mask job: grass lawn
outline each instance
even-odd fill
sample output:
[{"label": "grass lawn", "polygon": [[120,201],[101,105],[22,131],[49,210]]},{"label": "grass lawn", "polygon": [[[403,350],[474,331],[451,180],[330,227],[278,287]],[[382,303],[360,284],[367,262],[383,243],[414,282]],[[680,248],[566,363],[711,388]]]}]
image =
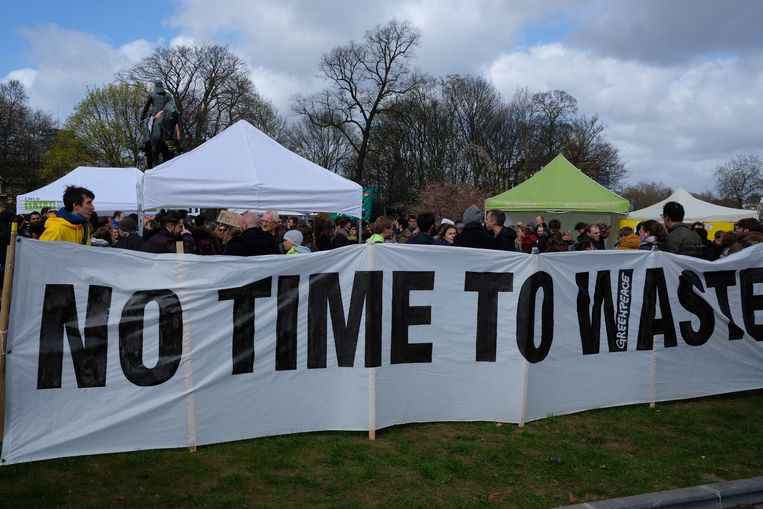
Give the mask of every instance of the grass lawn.
[{"label": "grass lawn", "polygon": [[149,451],[62,459],[0,467],[0,507],[19,508],[122,508],[170,507],[174,508],[309,507],[491,507],[542,508],[763,475],[763,390],[746,393],[681,402],[660,404],[654,410],[645,405],[599,410],[535,421],[521,428],[514,425],[490,423],[450,423],[403,425],[379,431],[375,443],[368,440],[365,433],[327,432],[265,438],[201,447],[195,454],[184,450]]}]

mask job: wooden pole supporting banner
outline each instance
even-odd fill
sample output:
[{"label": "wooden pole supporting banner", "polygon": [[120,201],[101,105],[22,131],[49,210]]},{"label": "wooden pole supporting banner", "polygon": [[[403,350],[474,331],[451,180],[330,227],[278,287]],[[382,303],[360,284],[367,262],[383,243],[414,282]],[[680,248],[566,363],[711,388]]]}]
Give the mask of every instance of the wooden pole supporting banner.
[{"label": "wooden pole supporting banner", "polygon": [[[197,449],[197,434],[195,416],[195,400],[193,392],[193,373],[190,355],[191,345],[190,331],[184,319],[183,330],[183,351],[189,354],[184,364],[186,393],[187,425],[189,441],[189,452],[195,453]],[[176,241],[176,253],[180,254],[184,254],[184,245],[182,241]],[[177,285],[182,288],[184,285]],[[184,271],[180,271],[184,276]],[[183,278],[183,283],[185,283],[185,278]]]},{"label": "wooden pole supporting banner", "polygon": [[15,261],[15,249],[18,224],[14,221],[11,226],[11,231],[10,242],[7,248],[6,258],[2,290],[2,299],[0,302],[0,440],[2,440],[4,433],[5,403],[5,369],[7,334],[8,330],[12,289],[13,273]]},{"label": "wooden pole supporting banner", "polygon": [[527,399],[529,380],[529,370],[530,364],[526,359],[524,362],[523,379],[520,412],[519,422],[518,427],[525,427],[526,415],[526,409]]},{"label": "wooden pole supporting banner", "polygon": [[656,405],[656,400],[657,390],[656,386],[657,372],[657,352],[653,345],[651,360],[651,395],[650,408],[654,408]]},{"label": "wooden pole supporting banner", "polygon": [[368,383],[369,411],[369,429],[368,434],[369,440],[375,441],[376,437],[376,368],[373,367],[368,369],[368,374],[369,378]]},{"label": "wooden pole supporting banner", "polygon": [[[368,434],[369,440],[375,441],[376,437],[376,368],[372,367],[367,369],[368,373],[368,403],[369,427]],[[372,243],[373,244],[366,244],[366,247],[368,255],[368,266],[369,270],[375,270],[375,263],[376,245]],[[359,236],[361,235],[359,230]]]}]

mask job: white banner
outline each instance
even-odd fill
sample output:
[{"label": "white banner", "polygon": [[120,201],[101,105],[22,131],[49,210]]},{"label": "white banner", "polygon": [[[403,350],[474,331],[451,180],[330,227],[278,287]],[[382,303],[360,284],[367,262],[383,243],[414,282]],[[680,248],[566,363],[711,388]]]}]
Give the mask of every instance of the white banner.
[{"label": "white banner", "polygon": [[751,248],[719,262],[709,262],[657,252],[616,251],[530,255],[437,246],[362,245],[306,255],[245,258],[150,254],[24,239],[18,244],[7,358],[7,395],[2,464],[76,455],[208,444],[270,435],[321,430],[368,430],[409,422],[486,420],[516,423],[593,408],[687,398],[763,387],[763,246]]}]

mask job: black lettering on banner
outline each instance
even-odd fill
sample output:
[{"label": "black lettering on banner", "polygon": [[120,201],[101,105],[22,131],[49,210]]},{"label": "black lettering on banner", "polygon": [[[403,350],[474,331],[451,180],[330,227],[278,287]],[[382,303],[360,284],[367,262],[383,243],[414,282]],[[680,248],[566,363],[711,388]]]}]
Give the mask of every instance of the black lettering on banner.
[{"label": "black lettering on banner", "polygon": [[759,294],[754,294],[754,284],[758,284],[763,283],[763,268],[753,268],[740,271],[741,298],[743,319],[748,334],[758,342],[763,341],[763,324],[759,324],[755,322],[755,312],[763,310],[763,295]]},{"label": "black lettering on banner", "polygon": [[[665,348],[677,346],[677,338],[672,315],[664,272],[663,268],[648,268],[646,272],[642,307],[639,326],[637,350],[653,350],[654,336],[660,334],[664,335],[664,344]],[[655,319],[658,296],[660,308],[661,318]]]},{"label": "black lettering on banner", "polygon": [[628,326],[630,311],[632,275],[633,269],[619,270],[617,296],[617,311],[612,300],[610,270],[598,271],[595,286],[593,309],[589,312],[591,301],[589,290],[589,272],[576,273],[576,282],[578,287],[577,310],[583,355],[598,354],[600,350],[600,338],[602,307],[605,320],[609,352],[627,351]]},{"label": "black lettering on banner", "polygon": [[311,274],[308,304],[308,368],[325,368],[327,353],[327,305],[330,313],[338,366],[343,367],[353,367],[359,334],[361,317],[365,302],[365,367],[377,367],[381,365],[382,290],[383,271],[356,271],[351,294],[349,313],[346,322],[338,273]]},{"label": "black lettering on banner", "polygon": [[[520,291],[517,309],[517,326],[516,339],[519,350],[526,360],[532,363],[538,363],[545,359],[548,354],[553,340],[554,324],[554,294],[553,281],[550,275],[542,270],[530,276],[524,283]],[[541,309],[541,344],[536,347],[534,338],[535,316],[535,307],[536,296],[539,289],[543,289],[543,299]]]},{"label": "black lettering on banner", "polygon": [[[627,351],[629,324],[632,297],[633,269],[621,269],[618,274],[618,284],[617,307],[616,311],[617,315],[616,321],[617,325],[617,331],[615,343],[617,350],[613,351]],[[610,342],[610,352],[612,346]]]},{"label": "black lettering on banner", "polygon": [[278,281],[278,292],[277,296],[278,304],[276,327],[276,356],[275,367],[276,371],[285,370],[295,370],[297,366],[297,340],[299,293],[299,275],[292,276],[279,276]]},{"label": "black lettering on banner", "polygon": [[232,375],[254,372],[253,371],[255,356],[254,344],[255,330],[255,299],[259,297],[271,297],[272,277],[267,277],[240,287],[218,290],[218,301],[234,300],[233,311],[232,365]]},{"label": "black lettering on banner", "polygon": [[74,286],[66,285],[48,284],[45,288],[41,322],[38,368],[37,389],[60,388],[62,383],[63,353],[63,337],[66,332],[78,387],[104,387],[106,382],[108,338],[108,321],[112,292],[110,287],[90,285],[89,289],[83,342],[78,323]]},{"label": "black lettering on banner", "polygon": [[713,271],[704,273],[705,280],[708,288],[714,288],[717,301],[721,312],[728,320],[728,340],[738,340],[743,338],[744,332],[734,321],[730,310],[728,292],[728,287],[736,285],[736,273],[733,269],[723,271]]},{"label": "black lettering on banner", "polygon": [[476,362],[496,362],[498,309],[498,292],[513,292],[513,274],[489,272],[482,273],[474,272],[466,272],[464,290],[478,293],[476,344]]},{"label": "black lettering on banner", "polygon": [[[162,290],[149,290],[135,292],[128,300],[122,312],[119,327],[119,347],[120,361],[124,375],[132,383],[139,386],[154,386],[166,382],[175,374],[181,360],[183,336],[182,309],[178,296],[168,289]],[[159,308],[158,360],[155,367],[149,368],[144,365],[143,360],[144,318],[145,308],[150,302],[156,302]]]},{"label": "black lettering on banner", "polygon": [[690,270],[683,270],[679,278],[678,295],[679,301],[685,309],[698,317],[699,321],[699,329],[695,332],[692,328],[691,321],[685,321],[679,322],[679,328],[684,341],[691,346],[700,346],[707,342],[713,332],[715,325],[715,318],[712,307],[699,295],[693,291],[693,287],[704,293],[705,291],[698,274]]},{"label": "black lettering on banner", "polygon": [[430,363],[432,359],[432,343],[409,343],[409,325],[431,325],[431,306],[410,306],[410,291],[431,291],[434,287],[434,272],[394,271],[393,275],[392,320],[391,353],[390,360],[391,364],[414,363]]}]

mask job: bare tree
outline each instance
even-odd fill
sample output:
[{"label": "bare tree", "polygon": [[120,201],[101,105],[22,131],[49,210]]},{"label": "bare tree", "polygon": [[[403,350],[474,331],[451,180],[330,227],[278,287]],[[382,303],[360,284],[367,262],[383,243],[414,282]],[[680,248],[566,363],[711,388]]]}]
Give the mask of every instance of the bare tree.
[{"label": "bare tree", "polygon": [[29,191],[41,184],[39,170],[42,164],[42,155],[53,142],[55,129],[52,118],[47,114],[39,110],[33,110],[28,105],[28,98],[22,84],[16,80],[0,83],[0,173],[3,179],[3,191],[13,195]]},{"label": "bare tree", "polygon": [[649,181],[641,181],[636,184],[627,186],[621,190],[620,195],[630,201],[630,210],[638,210],[647,207],[667,198],[673,192],[670,188],[661,182]]},{"label": "bare tree", "polygon": [[120,74],[119,79],[125,82],[146,84],[160,80],[172,94],[181,117],[181,122],[187,147],[192,148],[220,132],[240,119],[245,119],[268,134],[277,138],[283,133],[283,122],[278,116],[274,107],[260,96],[250,78],[250,72],[245,62],[231,52],[227,46],[205,45],[197,47],[177,46],[158,48],[128,71]]},{"label": "bare tree", "polygon": [[506,185],[513,151],[508,149],[507,141],[513,139],[513,126],[511,122],[509,107],[505,104],[495,87],[482,78],[467,76],[450,76],[443,83],[443,99],[448,117],[452,119],[453,134],[459,149],[461,164],[456,163],[456,167],[460,167],[457,179],[469,181],[472,185],[492,188]]},{"label": "bare tree", "polygon": [[532,96],[532,102],[535,114],[534,119],[538,133],[537,141],[541,159],[549,161],[560,153],[572,128],[574,119],[577,112],[577,100],[566,92],[559,90],[553,90],[547,92],[537,93]]},{"label": "bare tree", "polygon": [[482,205],[489,194],[482,190],[469,184],[454,182],[432,182],[424,187],[418,199],[408,210],[413,213],[432,212],[439,218],[445,217],[456,221],[461,219],[464,211],[472,204]]},{"label": "bare tree", "polygon": [[692,193],[693,196],[698,199],[704,201],[718,205],[733,208],[737,207],[737,203],[734,199],[728,198],[724,198],[720,197],[710,190],[705,191],[700,193]]},{"label": "bare tree", "polygon": [[320,66],[320,77],[330,82],[332,87],[310,97],[297,97],[294,109],[296,113],[306,116],[317,127],[337,129],[345,138],[356,154],[356,161],[351,177],[358,182],[363,181],[366,159],[371,148],[371,137],[376,124],[377,116],[384,114],[393,102],[417,88],[420,80],[411,68],[409,62],[420,39],[420,32],[408,23],[393,20],[367,32],[360,43],[354,41],[334,49],[323,57]]},{"label": "bare tree", "polygon": [[605,187],[612,189],[620,187],[620,183],[627,175],[627,171],[618,151],[613,145],[605,140],[603,135],[605,126],[600,123],[597,115],[589,117],[582,115],[573,120],[564,146],[563,153],[573,165]]},{"label": "bare tree", "polygon": [[739,155],[734,157],[728,162],[718,166],[714,175],[718,187],[718,191],[722,197],[732,199],[738,208],[758,208],[763,192],[763,162],[758,155]]},{"label": "bare tree", "polygon": [[293,151],[326,169],[339,173],[347,167],[351,154],[351,150],[345,139],[338,130],[322,128],[310,122],[308,118],[304,117],[289,130],[286,139],[286,145]]}]

